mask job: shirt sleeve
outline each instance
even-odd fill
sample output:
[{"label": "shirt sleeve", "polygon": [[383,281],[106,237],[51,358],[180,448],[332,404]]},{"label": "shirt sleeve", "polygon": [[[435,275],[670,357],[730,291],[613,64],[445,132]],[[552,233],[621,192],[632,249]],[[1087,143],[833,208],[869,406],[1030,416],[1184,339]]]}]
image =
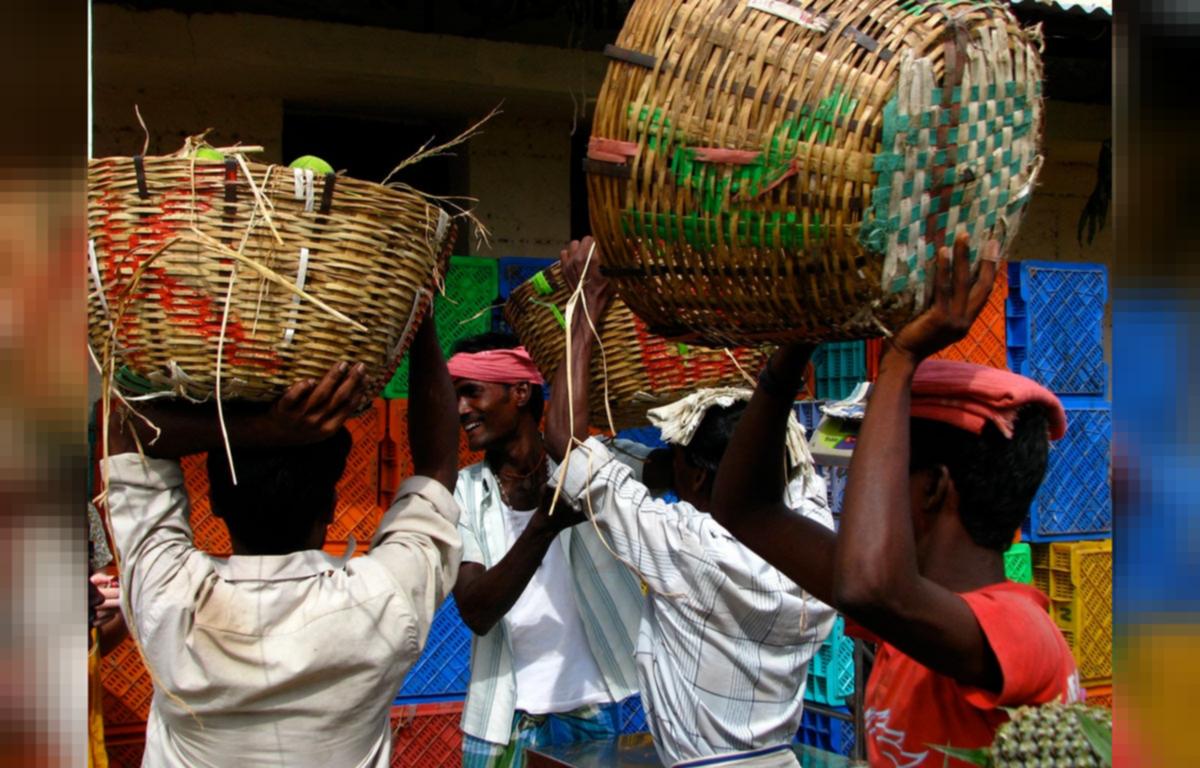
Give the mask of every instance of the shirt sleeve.
[{"label": "shirt sleeve", "polygon": [[393,502],[381,521],[367,557],[383,565],[390,573],[399,591],[405,594],[415,610],[419,636],[423,645],[431,626],[434,613],[454,586],[460,561],[462,548],[457,526],[460,511],[458,503],[442,484],[428,477],[413,476],[401,485]]},{"label": "shirt sleeve", "polygon": [[472,526],[472,516],[469,512],[463,491],[464,485],[471,480],[460,473],[455,489],[454,498],[460,510],[457,528],[462,544],[461,562],[471,562],[483,565],[485,561],[481,545],[479,541],[479,534]]},{"label": "shirt sleeve", "polygon": [[122,611],[129,626],[134,628],[144,647],[153,647],[152,639],[165,622],[186,622],[194,609],[196,595],[202,581],[212,574],[209,558],[194,547],[192,533],[188,522],[189,504],[182,471],[177,461],[142,457],[131,452],[107,458],[109,521],[120,569]]},{"label": "shirt sleeve", "polygon": [[972,688],[965,688],[965,698],[969,704],[983,710],[1041,704],[1061,699],[1070,688],[1070,679],[1075,676],[1074,664],[1059,631],[1043,608],[1033,600],[1014,592],[990,589],[961,594],[971,608],[998,661],[1002,676],[1002,690],[998,693]]},{"label": "shirt sleeve", "polygon": [[[593,437],[572,451],[565,475],[561,477],[562,496],[574,507],[587,513],[590,509],[603,536],[619,557],[633,567],[647,584],[660,592],[686,592],[674,561],[679,551],[700,546],[697,537],[671,504],[654,499],[644,485],[635,478],[631,469],[616,458],[600,441]],[[560,485],[560,468],[552,467],[550,485]]]}]

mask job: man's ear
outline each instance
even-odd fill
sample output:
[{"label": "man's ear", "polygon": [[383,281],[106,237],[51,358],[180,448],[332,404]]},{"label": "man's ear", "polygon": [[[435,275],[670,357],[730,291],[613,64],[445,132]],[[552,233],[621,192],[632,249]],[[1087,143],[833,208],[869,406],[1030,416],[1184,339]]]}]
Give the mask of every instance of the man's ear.
[{"label": "man's ear", "polygon": [[531,384],[526,380],[521,382],[517,382],[512,385],[512,391],[515,397],[516,406],[524,408],[529,403],[531,395]]},{"label": "man's ear", "polygon": [[924,512],[929,515],[935,515],[943,508],[953,486],[953,481],[948,469],[945,465],[939,464],[920,473],[923,482]]}]

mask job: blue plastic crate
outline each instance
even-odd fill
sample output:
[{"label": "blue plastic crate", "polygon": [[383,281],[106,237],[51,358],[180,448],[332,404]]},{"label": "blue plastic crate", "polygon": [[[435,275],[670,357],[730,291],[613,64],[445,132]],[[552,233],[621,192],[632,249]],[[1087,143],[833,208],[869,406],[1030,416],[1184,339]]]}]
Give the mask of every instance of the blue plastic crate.
[{"label": "blue plastic crate", "polygon": [[847,479],[847,468],[819,465],[815,468],[825,481],[827,498],[830,510],[835,517],[835,529],[842,510]]},{"label": "blue plastic crate", "polygon": [[618,438],[638,443],[651,448],[662,448],[667,446],[661,435],[659,427],[649,426],[622,429],[615,434]]},{"label": "blue plastic crate", "polygon": [[[802,714],[801,726],[796,736],[801,743],[848,757],[853,753],[855,742],[853,722],[817,713],[806,707]],[[849,710],[845,707],[832,707],[830,708],[849,715]]]},{"label": "blue plastic crate", "polygon": [[[531,278],[537,273],[554,264],[557,260],[525,257],[503,257],[498,260],[498,295],[501,301],[506,301],[513,290]],[[503,316],[503,306],[499,305],[493,311],[493,329],[498,332],[509,333],[514,332]]]},{"label": "blue plastic crate", "polygon": [[829,635],[809,663],[805,699],[829,706],[842,706],[854,694],[854,649],[853,640],[845,635],[843,618],[838,616]]},{"label": "blue plastic crate", "polygon": [[1104,361],[1102,334],[1103,313],[1107,299],[1107,271],[1104,265],[1035,261],[1009,263],[1009,292],[1006,304],[1006,326],[1009,368],[1037,381],[1055,393],[1071,395],[1104,395],[1107,390],[1107,367]]},{"label": "blue plastic crate", "polygon": [[1063,396],[1062,401],[1068,421],[1067,433],[1061,440],[1051,443],[1047,471],[1022,530],[1024,539],[1035,542],[1109,538],[1112,530],[1112,496],[1110,478],[1110,455],[1112,428],[1111,404],[1102,398]]},{"label": "blue plastic crate", "polygon": [[622,726],[621,733],[625,734],[640,733],[648,731],[648,727],[640,696],[636,694],[621,702],[619,706]]},{"label": "blue plastic crate", "polygon": [[818,399],[833,400],[842,399],[850,395],[856,385],[865,380],[866,374],[866,356],[865,341],[851,341],[849,342],[829,342],[819,345],[813,354],[812,358],[815,374],[815,393]]},{"label": "blue plastic crate", "polygon": [[394,703],[402,704],[461,699],[466,694],[469,682],[472,634],[460,618],[453,596],[449,596],[436,612],[423,653],[409,671]]},{"label": "blue plastic crate", "polygon": [[801,425],[805,428],[807,437],[811,437],[821,419],[822,415],[819,409],[822,404],[824,404],[825,400],[807,400],[796,402],[794,408],[797,418]]}]

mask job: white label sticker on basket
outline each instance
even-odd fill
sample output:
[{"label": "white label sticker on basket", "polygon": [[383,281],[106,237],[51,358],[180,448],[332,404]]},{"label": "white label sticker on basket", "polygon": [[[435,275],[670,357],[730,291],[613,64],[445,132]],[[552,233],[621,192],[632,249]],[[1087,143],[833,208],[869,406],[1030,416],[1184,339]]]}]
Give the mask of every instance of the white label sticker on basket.
[{"label": "white label sticker on basket", "polygon": [[[308,263],[309,259],[309,249],[306,247],[301,247],[299,251],[299,262],[296,283],[296,290],[303,291],[305,287]],[[295,327],[289,327],[285,329],[284,341],[284,345],[292,343],[295,331]],[[298,294],[293,295],[293,304],[299,305],[302,297]]]},{"label": "white label sticker on basket", "polygon": [[821,33],[828,32],[830,21],[784,0],[748,0],[747,8],[764,12],[792,22],[810,30]]}]

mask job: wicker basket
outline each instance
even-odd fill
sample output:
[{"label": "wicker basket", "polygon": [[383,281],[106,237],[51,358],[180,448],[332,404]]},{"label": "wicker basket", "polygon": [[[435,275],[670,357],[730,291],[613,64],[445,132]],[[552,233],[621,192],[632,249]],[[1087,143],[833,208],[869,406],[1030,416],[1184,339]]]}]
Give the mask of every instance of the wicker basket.
[{"label": "wicker basket", "polygon": [[170,156],[103,158],[89,162],[89,338],[94,352],[117,382],[145,379],[153,388],[200,400],[212,396],[258,400],[273,399],[301,378],[319,378],[337,361],[365,362],[372,396],[386,384],[431,298],[455,235],[449,215],[414,190],[248,162],[241,155],[227,155],[225,162],[194,162],[185,150]]},{"label": "wicker basket", "polygon": [[[613,425],[617,430],[647,424],[646,412],[649,408],[673,402],[702,387],[731,386],[750,386],[772,350],[764,348],[744,348],[732,350],[696,348],[666,340],[649,332],[644,322],[635,317],[621,299],[615,299],[597,327],[605,355],[592,354],[589,406],[591,424],[606,428],[609,424],[604,402],[606,371],[608,396]],[[556,263],[515,289],[504,306],[504,315],[548,382],[565,356],[565,309],[570,293]]]},{"label": "wicker basket", "polygon": [[805,4],[781,0],[637,0],[615,45],[605,49],[611,60],[598,100],[587,160],[591,224],[619,293],[656,334],[700,344],[735,345],[766,341],[852,339],[878,335],[905,322],[925,301],[927,261],[963,227],[971,236],[973,261],[986,237],[1012,241],[1039,169],[1042,122],[1040,29],[1022,30],[1004,2],[836,0]]}]

